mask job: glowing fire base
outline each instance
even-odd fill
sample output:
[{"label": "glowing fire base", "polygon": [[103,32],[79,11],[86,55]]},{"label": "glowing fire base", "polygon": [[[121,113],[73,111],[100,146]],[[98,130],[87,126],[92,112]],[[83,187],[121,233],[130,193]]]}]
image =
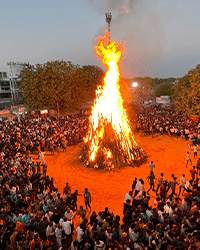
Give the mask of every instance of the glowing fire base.
[{"label": "glowing fire base", "polygon": [[[126,166],[138,167],[142,164],[146,162],[147,156],[143,149],[137,146],[133,137],[131,142],[132,146],[128,148],[124,149],[124,140],[119,138],[119,137],[114,130],[112,124],[106,120],[100,120],[104,125],[104,136],[99,140],[98,147],[98,151],[95,156],[95,160],[91,160],[91,153],[90,149],[93,138],[84,145],[82,153],[80,157],[82,163],[87,167],[97,169],[112,170]],[[92,133],[95,134],[95,131]]]}]

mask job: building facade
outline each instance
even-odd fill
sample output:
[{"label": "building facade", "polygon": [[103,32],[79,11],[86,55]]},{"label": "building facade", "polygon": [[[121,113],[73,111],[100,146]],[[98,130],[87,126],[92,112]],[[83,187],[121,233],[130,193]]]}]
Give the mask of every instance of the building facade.
[{"label": "building facade", "polygon": [[4,106],[7,104],[12,103],[12,101],[17,99],[18,97],[19,99],[20,91],[17,87],[17,85],[19,81],[19,76],[22,70],[26,68],[29,64],[28,63],[16,62],[9,62],[7,63],[8,67],[8,71],[6,72],[0,72],[0,104]]}]

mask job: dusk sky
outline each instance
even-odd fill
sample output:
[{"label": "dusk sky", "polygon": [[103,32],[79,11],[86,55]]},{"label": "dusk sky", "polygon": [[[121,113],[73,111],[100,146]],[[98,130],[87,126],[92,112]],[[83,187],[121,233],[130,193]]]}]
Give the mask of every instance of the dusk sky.
[{"label": "dusk sky", "polygon": [[124,43],[125,50],[122,56],[121,67],[122,76],[127,77],[145,76],[156,77],[183,77],[191,68],[195,68],[200,61],[200,0],[90,0],[1,0],[1,7],[0,17],[1,27],[0,31],[1,35],[0,44],[0,71],[7,71],[7,62],[13,61],[28,62],[31,64],[44,63],[48,61],[59,60],[71,61],[72,63],[81,65],[97,65],[103,68],[102,64],[95,54],[94,48],[97,43],[94,39],[99,36],[104,36],[107,25],[105,18],[105,12],[112,12],[111,31],[111,40],[115,40],[119,43]]}]

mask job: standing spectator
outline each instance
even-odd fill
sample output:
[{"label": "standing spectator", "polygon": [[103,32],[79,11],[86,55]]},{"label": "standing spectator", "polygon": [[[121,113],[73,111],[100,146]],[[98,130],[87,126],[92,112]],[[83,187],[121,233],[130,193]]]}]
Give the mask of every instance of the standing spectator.
[{"label": "standing spectator", "polygon": [[164,182],[160,187],[160,197],[162,201],[165,201],[167,192],[166,189],[166,182]]},{"label": "standing spectator", "polygon": [[66,185],[63,190],[63,195],[64,193],[71,194],[71,187],[70,187],[68,182],[67,181]]},{"label": "standing spectator", "polygon": [[169,190],[170,190],[172,181],[174,180],[174,174],[171,174],[171,178],[170,176],[168,183],[168,187],[166,191],[167,194]]},{"label": "standing spectator", "polygon": [[98,238],[100,237],[96,237],[96,239],[94,243],[94,250],[100,250],[100,249],[104,250],[106,246],[104,242],[103,241]]},{"label": "standing spectator", "polygon": [[77,234],[77,240],[80,247],[82,242],[83,242],[83,238],[84,232],[83,230],[84,226],[82,222],[79,227],[78,226],[76,230]]},{"label": "standing spectator", "polygon": [[154,187],[154,183],[155,175],[154,176],[153,171],[151,171],[149,176],[147,177],[150,187],[148,191],[147,192],[148,196],[149,195],[149,191],[152,189],[154,191],[155,191]]},{"label": "standing spectator", "polygon": [[88,192],[88,188],[85,188],[84,197],[84,198],[86,209],[87,211],[88,207],[89,207],[91,211],[91,205],[90,207],[91,199],[91,195],[89,191]]},{"label": "standing spectator", "polygon": [[129,198],[130,202],[132,198],[132,191],[129,191],[129,193],[126,193],[124,203],[126,203]]},{"label": "standing spectator", "polygon": [[40,161],[40,162],[45,163],[45,159],[44,158],[45,152],[41,151],[41,153],[40,151],[38,157]]},{"label": "standing spectator", "polygon": [[136,177],[132,184],[132,194],[136,186],[137,181],[137,177]]},{"label": "standing spectator", "polygon": [[189,152],[187,152],[186,159],[187,160],[186,165],[186,169],[187,167],[189,160],[192,166],[192,163]]},{"label": "standing spectator", "polygon": [[[180,195],[182,188],[184,192],[186,181],[185,174],[183,174],[180,178],[179,191],[178,197],[179,195],[180,197]],[[182,194],[183,196],[183,191]]]},{"label": "standing spectator", "polygon": [[53,191],[54,187],[54,180],[52,176],[49,182],[49,185],[50,193]]},{"label": "standing spectator", "polygon": [[160,176],[161,177],[159,177],[156,191],[156,195],[158,195],[158,191],[160,187],[164,182],[163,178],[164,174],[162,172]]},{"label": "standing spectator", "polygon": [[61,226],[59,222],[55,230],[55,234],[58,247],[62,247],[62,242],[63,236],[62,235],[63,229],[62,224]]},{"label": "standing spectator", "polygon": [[197,161],[197,167],[196,165],[197,169],[197,178],[198,176],[199,171],[200,169],[200,157]]},{"label": "standing spectator", "polygon": [[141,182],[142,179],[140,178],[137,182],[135,188],[135,192],[134,197],[138,194],[140,190]]},{"label": "standing spectator", "polygon": [[171,183],[171,186],[172,192],[170,196],[172,196],[177,193],[175,193],[176,185],[179,185],[177,181],[176,182],[177,178],[178,177],[174,177],[174,179]]},{"label": "standing spectator", "polygon": [[190,170],[192,180],[193,182],[197,173],[196,168],[197,167],[193,166],[193,169]]},{"label": "standing spectator", "polygon": [[196,143],[193,147],[194,154],[194,158],[198,157],[197,156],[198,146]]},{"label": "standing spectator", "polygon": [[155,167],[155,164],[154,166],[153,161],[151,161],[151,163],[149,165],[150,172],[153,172]]},{"label": "standing spectator", "polygon": [[62,227],[65,233],[67,246],[66,250],[67,249],[68,249],[72,241],[72,237],[71,230],[72,221],[70,219],[64,218],[64,222],[62,222]]}]

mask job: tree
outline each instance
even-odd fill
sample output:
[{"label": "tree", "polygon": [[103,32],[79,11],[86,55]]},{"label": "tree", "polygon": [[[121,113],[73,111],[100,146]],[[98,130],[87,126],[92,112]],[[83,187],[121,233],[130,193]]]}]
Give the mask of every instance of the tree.
[{"label": "tree", "polygon": [[[53,62],[48,62],[42,65],[38,64],[35,66],[31,65],[25,69],[21,72],[20,77],[19,87],[22,91],[22,94],[25,99],[25,103],[29,110],[41,109],[47,106],[51,108],[55,107],[58,109],[63,107],[74,108],[78,108],[84,103],[92,98],[93,94],[93,90],[101,80],[100,74],[101,70],[91,66],[90,71],[84,67],[82,69],[79,65],[75,65],[71,62],[59,61],[51,61]],[[95,74],[99,77],[93,78],[91,72],[95,71],[99,73]]]},{"label": "tree", "polygon": [[191,69],[188,73],[188,74],[183,77],[178,79],[178,83],[174,86],[174,96],[173,94],[174,102],[175,106],[178,113],[182,112],[187,118],[191,115],[200,115],[200,65],[196,65],[198,66],[194,69]]},{"label": "tree", "polygon": [[87,93],[90,93],[88,99],[94,99],[96,96],[95,91],[96,93],[97,85],[103,84],[103,79],[105,74],[103,70],[97,66],[85,65],[81,67],[82,68],[84,72],[86,79],[86,85]]},{"label": "tree", "polygon": [[174,91],[173,87],[173,83],[169,82],[164,82],[162,83],[161,83],[155,86],[154,95],[156,97],[165,96],[169,96],[171,97],[173,95]]}]

